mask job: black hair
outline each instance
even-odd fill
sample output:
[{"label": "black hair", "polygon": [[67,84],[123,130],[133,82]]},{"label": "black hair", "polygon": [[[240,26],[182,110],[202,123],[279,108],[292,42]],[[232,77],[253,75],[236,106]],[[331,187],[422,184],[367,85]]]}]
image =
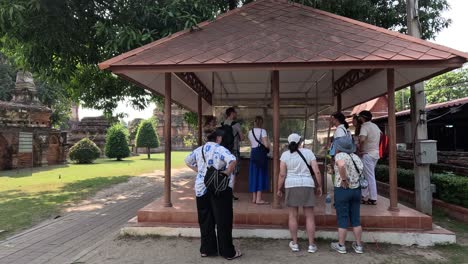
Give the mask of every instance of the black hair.
[{"label": "black hair", "polygon": [[231,107],[227,108],[225,112],[227,118],[228,117],[233,113],[237,111],[235,109],[234,107]]},{"label": "black hair", "polygon": [[299,143],[297,142],[291,142],[290,144],[289,142],[288,148],[290,151],[290,153],[294,153],[294,152],[298,151],[299,145]]},{"label": "black hair", "polygon": [[339,112],[335,112],[337,113],[332,114],[332,117],[339,121],[339,123],[344,125],[347,130],[349,128],[349,124],[346,122],[346,118],[343,113]]},{"label": "black hair", "polygon": [[216,142],[218,135],[217,131],[215,130],[217,129],[212,129],[207,131],[206,131],[208,135],[207,136],[207,141],[210,142]]}]

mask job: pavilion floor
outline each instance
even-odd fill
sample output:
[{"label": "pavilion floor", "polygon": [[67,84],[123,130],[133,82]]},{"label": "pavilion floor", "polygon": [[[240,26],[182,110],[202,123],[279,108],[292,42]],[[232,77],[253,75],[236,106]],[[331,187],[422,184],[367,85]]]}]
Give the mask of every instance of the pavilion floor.
[{"label": "pavilion floor", "polygon": [[[164,207],[162,198],[151,203],[139,210],[136,218],[131,221],[133,225],[144,226],[198,227],[197,214],[193,186],[193,182],[187,182],[186,184],[176,189],[172,190],[172,199],[173,207]],[[386,197],[379,197],[377,205],[361,205],[361,224],[365,230],[390,230],[402,232],[417,231],[427,231],[433,229],[432,221],[431,217],[415,210],[400,204],[398,212],[388,211],[389,201]],[[251,194],[247,193],[236,193],[240,200],[234,202],[234,228],[275,228],[282,229],[287,228],[288,220],[288,211],[283,205],[282,209],[273,209],[271,205],[258,205],[251,203]],[[331,214],[325,214],[325,197],[323,196],[317,199],[317,205],[315,209],[315,219],[318,230],[336,228],[336,217],[333,207]],[[302,212],[298,223],[304,226],[304,217]],[[271,194],[265,194],[265,200],[271,201]]]}]

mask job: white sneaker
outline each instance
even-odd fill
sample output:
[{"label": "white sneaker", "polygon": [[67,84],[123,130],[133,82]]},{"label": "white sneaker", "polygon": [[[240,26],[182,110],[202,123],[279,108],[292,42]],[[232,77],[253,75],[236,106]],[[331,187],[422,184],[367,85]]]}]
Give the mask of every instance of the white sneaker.
[{"label": "white sneaker", "polygon": [[309,245],[308,249],[308,253],[315,253],[317,250],[318,249],[316,245],[314,243],[313,245]]},{"label": "white sneaker", "polygon": [[353,242],[352,245],[352,247],[356,253],[361,254],[365,253],[363,252],[363,248],[362,244],[360,245],[359,245],[355,242]]},{"label": "white sneaker", "polygon": [[299,247],[298,244],[294,244],[293,240],[292,242],[291,240],[289,244],[290,249],[294,252],[298,252],[299,251]]},{"label": "white sneaker", "polygon": [[344,245],[340,245],[339,242],[332,242],[330,246],[331,246],[332,249],[342,254],[346,254],[347,253],[346,248]]}]

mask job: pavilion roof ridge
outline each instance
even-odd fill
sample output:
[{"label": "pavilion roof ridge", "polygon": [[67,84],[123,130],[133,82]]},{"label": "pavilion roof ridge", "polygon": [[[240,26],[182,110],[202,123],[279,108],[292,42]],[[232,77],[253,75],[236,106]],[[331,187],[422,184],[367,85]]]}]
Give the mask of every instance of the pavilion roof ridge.
[{"label": "pavilion roof ridge", "polygon": [[[338,15],[333,13],[296,3],[289,2],[288,0],[277,0],[275,1],[287,2],[294,6],[298,6],[323,15],[328,16],[332,18],[337,19],[373,30],[375,30],[382,33],[391,35],[397,37],[403,38],[410,41],[415,42],[419,44],[429,46],[432,48],[438,49],[443,51],[450,52],[456,55],[468,58],[468,53],[435,43],[428,40],[421,39],[416,37],[380,27],[357,20],[343,16]],[[261,0],[259,1],[265,1]]]}]

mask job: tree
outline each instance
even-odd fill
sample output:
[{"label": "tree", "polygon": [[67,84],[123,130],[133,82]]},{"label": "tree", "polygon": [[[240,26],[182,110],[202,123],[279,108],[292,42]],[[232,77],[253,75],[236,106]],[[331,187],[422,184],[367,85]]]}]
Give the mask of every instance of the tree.
[{"label": "tree", "polygon": [[92,163],[100,156],[101,152],[98,146],[92,141],[88,138],[83,138],[72,146],[70,149],[69,156],[71,160],[79,164],[88,164]]},{"label": "tree", "polygon": [[15,72],[12,66],[8,64],[8,63],[5,57],[0,53],[0,101],[10,101],[12,98],[12,92],[15,86],[14,77],[15,79]]},{"label": "tree", "polygon": [[461,69],[459,70],[455,70],[433,78],[425,83],[426,99],[428,104],[431,104],[445,102],[465,97],[468,97],[468,69]]},{"label": "tree", "polygon": [[106,139],[105,149],[105,153],[108,158],[116,158],[118,162],[127,157],[130,155],[130,150],[128,146],[129,145],[128,140],[128,130],[118,122],[111,127],[107,130]]},{"label": "tree", "polygon": [[160,144],[158,136],[155,129],[155,123],[150,119],[141,122],[138,128],[138,131],[136,135],[136,146],[139,147],[146,147],[147,149],[147,154],[149,160],[150,158],[150,149],[159,147]]},{"label": "tree", "polygon": [[144,119],[140,118],[136,118],[129,122],[128,130],[129,128],[129,140],[131,141],[135,140],[140,124]]},{"label": "tree", "polygon": [[[169,35],[183,29],[195,28],[197,23],[214,18],[225,11],[235,8],[252,0],[174,0],[170,1],[136,0],[0,0],[0,49],[13,59],[18,67],[37,73],[43,78],[60,84],[74,101],[81,101],[83,106],[101,109],[110,114],[116,107],[118,102],[130,96],[134,108],[141,109],[147,107],[151,97],[149,93],[106,71],[100,71],[96,64],[129,50]],[[386,28],[397,29],[406,33],[406,18],[405,1],[381,0],[296,0],[294,1]],[[439,32],[450,24],[450,20],[442,17],[441,13],[449,8],[447,0],[420,0],[420,15],[424,39],[433,38]]]}]

